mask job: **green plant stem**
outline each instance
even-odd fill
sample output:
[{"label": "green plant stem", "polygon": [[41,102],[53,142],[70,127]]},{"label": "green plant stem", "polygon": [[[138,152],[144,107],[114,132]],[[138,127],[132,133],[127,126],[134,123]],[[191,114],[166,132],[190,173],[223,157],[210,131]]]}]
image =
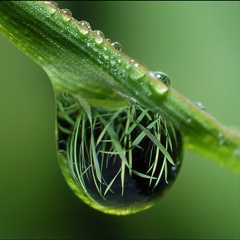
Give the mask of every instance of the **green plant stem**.
[{"label": "green plant stem", "polygon": [[78,23],[78,21],[65,14],[59,9],[50,4],[44,2],[32,1],[8,1],[0,3],[0,31],[10,40],[35,61],[46,71],[56,91],[65,92],[81,96],[94,106],[110,108],[117,108],[126,105],[132,98],[144,106],[158,111],[174,124],[183,134],[185,147],[217,161],[220,164],[240,173],[240,134],[224,126],[173,89],[166,86],[160,81],[143,66],[119,51],[93,32]]}]

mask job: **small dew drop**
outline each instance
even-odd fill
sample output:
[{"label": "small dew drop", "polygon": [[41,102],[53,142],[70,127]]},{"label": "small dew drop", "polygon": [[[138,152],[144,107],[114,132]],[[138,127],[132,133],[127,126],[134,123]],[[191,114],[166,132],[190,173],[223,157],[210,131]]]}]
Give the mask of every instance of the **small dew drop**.
[{"label": "small dew drop", "polygon": [[111,65],[115,65],[116,63],[116,61],[112,56],[110,60]]},{"label": "small dew drop", "polygon": [[201,102],[195,102],[195,105],[201,110],[205,110],[205,108]]},{"label": "small dew drop", "polygon": [[234,152],[235,157],[240,158],[240,149],[236,149]]},{"label": "small dew drop", "polygon": [[122,71],[118,71],[117,75],[118,73],[118,76],[122,76],[123,74],[123,72]]},{"label": "small dew drop", "polygon": [[223,134],[219,132],[218,135],[219,140],[219,144],[220,146],[224,145],[225,142],[223,138]]},{"label": "small dew drop", "polygon": [[109,56],[105,54],[103,56],[105,60],[109,60]]},{"label": "small dew drop", "polygon": [[111,43],[111,39],[110,38],[106,38],[106,42],[107,40],[110,44]]},{"label": "small dew drop", "polygon": [[122,45],[118,42],[114,42],[110,45],[112,46],[116,49],[121,52],[122,50]]},{"label": "small dew drop", "polygon": [[162,81],[165,85],[170,86],[171,84],[170,77],[169,79],[168,75],[160,71],[154,71],[152,72],[151,72],[156,78]]},{"label": "small dew drop", "polygon": [[90,47],[91,45],[90,41],[87,41],[87,46]]},{"label": "small dew drop", "polygon": [[127,62],[126,69],[130,69],[131,65],[128,63]]},{"label": "small dew drop", "polygon": [[84,35],[86,35],[90,32],[86,29],[84,28],[78,28],[79,32],[80,32]]},{"label": "small dew drop", "polygon": [[52,16],[57,10],[57,3],[52,1],[45,1],[44,3],[49,5],[51,7],[49,8],[48,9],[48,10]]},{"label": "small dew drop", "polygon": [[53,15],[57,10],[55,7],[52,7],[48,9],[51,15],[52,14]]},{"label": "small dew drop", "polygon": [[103,64],[102,56],[100,52],[98,52],[99,56],[98,57],[98,62],[101,64]]},{"label": "small dew drop", "polygon": [[44,1],[45,4],[51,5],[57,7],[58,5],[59,4],[53,1]]},{"label": "small dew drop", "polygon": [[62,9],[61,11],[65,14],[71,17],[72,17],[72,12],[68,9]]},{"label": "small dew drop", "polygon": [[92,30],[90,24],[86,21],[83,20],[79,22],[80,25],[88,29],[88,30]]},{"label": "small dew drop", "polygon": [[218,135],[219,138],[222,138],[223,136],[223,134],[219,132]]},{"label": "small dew drop", "polygon": [[97,44],[101,44],[103,41],[103,39],[101,38],[96,38],[95,40]]},{"label": "small dew drop", "polygon": [[186,121],[187,124],[190,124],[192,121],[189,117]]},{"label": "small dew drop", "polygon": [[94,30],[94,33],[102,38],[105,38],[104,33],[102,31],[98,30]]}]

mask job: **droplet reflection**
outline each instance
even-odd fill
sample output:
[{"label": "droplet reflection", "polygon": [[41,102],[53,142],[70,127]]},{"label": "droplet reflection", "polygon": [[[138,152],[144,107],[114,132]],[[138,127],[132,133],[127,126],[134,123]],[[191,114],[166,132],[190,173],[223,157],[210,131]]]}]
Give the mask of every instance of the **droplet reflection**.
[{"label": "droplet reflection", "polygon": [[118,42],[114,42],[110,44],[116,49],[121,52],[122,50],[122,45]]},{"label": "droplet reflection", "polygon": [[104,33],[102,31],[98,30],[94,30],[94,33],[101,37],[101,38],[105,38]]},{"label": "droplet reflection", "polygon": [[91,30],[91,28],[90,24],[86,21],[82,20],[83,21],[79,21],[79,24],[84,27],[88,29],[89,30]]},{"label": "droplet reflection", "polygon": [[181,165],[182,157],[182,142],[180,132],[158,114],[141,107],[136,102],[132,102],[130,105],[116,111],[111,111],[92,107],[82,99],[64,93],[57,96],[57,111],[59,160],[64,176],[71,187],[80,198],[91,206],[106,213],[121,215],[133,213],[148,208],[160,197],[166,192],[175,180],[177,176]]},{"label": "droplet reflection", "polygon": [[171,81],[167,74],[164,73],[160,71],[152,71],[152,72],[156,78],[162,81],[165,85],[169,86],[171,85]]},{"label": "droplet reflection", "polygon": [[62,9],[62,12],[67,15],[70,16],[72,16],[72,12],[68,9]]}]

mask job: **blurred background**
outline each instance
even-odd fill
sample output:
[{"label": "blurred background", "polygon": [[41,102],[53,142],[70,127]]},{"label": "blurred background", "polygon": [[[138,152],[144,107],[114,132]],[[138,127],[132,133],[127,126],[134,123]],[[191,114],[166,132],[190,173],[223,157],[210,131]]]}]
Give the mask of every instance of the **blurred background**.
[{"label": "blurred background", "polygon": [[[2,35],[0,35],[0,59],[1,83],[0,94],[1,111],[0,118],[0,238],[144,238],[229,238],[240,238],[240,178],[229,170],[217,165],[214,161],[207,159],[192,152],[186,151],[183,165],[178,179],[169,193],[150,209],[131,216],[117,216],[107,215],[90,208],[75,196],[64,180],[57,161],[54,131],[54,119],[55,115],[54,94],[51,83],[43,70]],[[122,44],[124,53],[145,64],[149,70],[159,70],[165,72],[171,77],[172,87],[193,101],[201,102],[209,113],[227,126],[240,127],[240,2],[126,2],[58,2],[60,8],[69,8],[77,20],[88,20],[94,30],[102,30],[107,37]]]}]

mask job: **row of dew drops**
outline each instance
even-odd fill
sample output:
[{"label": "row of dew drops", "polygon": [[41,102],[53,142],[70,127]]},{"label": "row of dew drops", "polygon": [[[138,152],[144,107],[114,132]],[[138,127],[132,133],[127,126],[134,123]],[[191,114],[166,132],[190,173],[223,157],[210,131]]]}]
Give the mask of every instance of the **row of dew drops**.
[{"label": "row of dew drops", "polygon": [[[113,47],[120,52],[122,52],[123,49],[121,44],[118,42],[111,42],[111,39],[109,38],[105,38],[105,36],[103,32],[99,30],[93,30],[88,22],[84,20],[80,21],[77,21],[77,23],[81,26],[85,28],[85,30],[81,29],[84,33],[85,34],[86,34],[90,31],[91,31],[101,38],[100,39],[98,42],[101,43],[103,40],[104,39],[111,44],[112,48]],[[149,72],[152,74],[158,79],[161,80],[163,80],[164,83],[169,86],[170,84],[170,79],[162,74],[164,74],[165,73],[157,72]],[[65,18],[66,21],[70,21],[72,18],[72,12],[68,9],[59,9],[58,7],[58,10],[62,12],[66,17]],[[49,6],[53,8],[52,13],[55,13],[57,9],[58,4],[56,2],[52,1],[44,1],[44,3],[49,5]],[[137,67],[140,65],[133,59],[131,59],[131,62],[134,63],[134,66]]]},{"label": "row of dew drops", "polygon": [[[65,20],[63,21],[69,22],[70,20],[74,20],[79,26],[84,27],[79,29],[82,34],[86,35],[90,32],[91,32],[98,36],[98,37],[95,38],[96,44],[100,44],[105,40],[110,43],[110,45],[118,51],[119,51],[119,57],[122,51],[122,45],[118,42],[111,42],[111,38],[105,38],[105,36],[103,32],[99,30],[93,30],[88,22],[84,20],[80,21],[76,20],[77,19],[72,18],[72,12],[68,9],[61,9],[57,7],[58,5],[56,2],[52,1],[45,1],[45,4],[49,5],[51,14],[54,14],[57,10],[63,13],[61,17]],[[117,64],[122,62],[121,59],[116,60],[113,56],[102,55],[101,51],[96,50],[94,47],[93,51],[98,51],[99,56],[98,57],[98,61],[101,65],[103,63],[103,59],[107,60],[107,62],[105,66],[108,68],[113,68],[113,71],[119,75],[120,76],[124,77],[124,71],[120,71],[116,66]],[[135,65],[133,66],[137,68],[139,65],[134,59],[131,59],[131,62]],[[91,44],[88,39],[87,46],[95,46],[95,43]],[[127,64],[125,69],[127,69],[131,68],[131,64]],[[107,51],[107,47],[103,47],[105,48],[103,49]]]},{"label": "row of dew drops", "polygon": [[[92,30],[91,26],[90,25],[87,21],[81,20],[83,21],[79,21],[78,24],[87,29],[86,33],[88,33],[88,31],[92,31],[97,35],[103,39],[104,39],[109,42],[115,49],[121,52],[122,52],[122,45],[118,42],[113,42],[111,44],[111,39],[109,38],[107,38],[105,39],[105,36],[103,32],[99,30]],[[69,20],[71,20],[72,16],[72,12],[68,9],[59,9],[60,11],[69,17],[70,17]],[[44,1],[45,4],[47,4],[52,7],[56,10],[58,5],[56,2],[52,1]]]},{"label": "row of dew drops", "polygon": [[[101,41],[99,41],[99,43],[102,42],[103,40],[104,39],[110,43],[112,47],[113,47],[120,52],[122,52],[122,45],[118,42],[111,42],[111,39],[109,38],[105,38],[105,36],[103,32],[99,30],[93,30],[88,22],[84,20],[80,21],[78,21],[78,24],[86,29],[85,32],[86,35],[89,31],[95,32],[94,33],[101,38]],[[53,8],[52,13],[56,12],[57,8],[63,13],[67,16],[66,20],[69,21],[72,19],[72,12],[68,9],[59,9],[58,7],[58,3],[57,3],[53,1],[44,1],[44,3],[49,5],[49,6]],[[161,81],[167,86],[169,87],[171,83],[170,80],[170,79],[165,73],[158,71],[151,71],[150,74],[154,76],[156,78]],[[134,63],[134,66],[137,67],[140,65],[133,59],[131,59],[131,62]]]},{"label": "row of dew drops", "polygon": [[[117,50],[121,52],[122,52],[122,45],[118,42],[112,42],[111,44],[111,39],[109,38],[105,38],[105,36],[103,32],[99,30],[93,30],[88,22],[84,20],[80,21],[77,23],[86,29],[86,33],[88,33],[88,31],[92,31],[101,38],[106,40],[107,41]],[[170,78],[164,73],[160,71],[151,71],[150,74],[154,75],[157,79],[163,82],[166,86],[170,86],[171,84]],[[49,5],[50,6],[55,9],[53,12],[53,14],[56,10],[59,4],[53,1],[44,1],[44,3]],[[68,16],[68,19],[71,20],[72,16],[72,12],[68,9],[59,9],[61,12]],[[200,102],[196,102],[195,105],[196,106],[201,110],[204,111],[205,109],[205,107]],[[187,124],[191,123],[191,119],[187,119]],[[137,67],[138,65],[136,62],[135,66]],[[134,62],[136,61],[132,59],[131,61]]]}]

